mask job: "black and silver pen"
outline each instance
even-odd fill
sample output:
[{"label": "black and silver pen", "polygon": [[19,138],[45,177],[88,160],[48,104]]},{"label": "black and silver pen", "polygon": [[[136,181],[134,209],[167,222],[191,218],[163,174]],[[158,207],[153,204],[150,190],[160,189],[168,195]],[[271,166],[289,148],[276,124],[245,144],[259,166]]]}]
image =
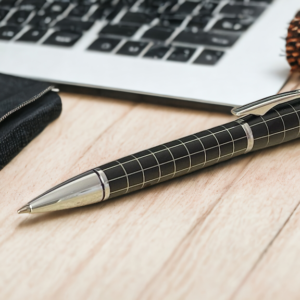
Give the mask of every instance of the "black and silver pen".
[{"label": "black and silver pen", "polygon": [[17,213],[41,213],[83,206],[99,202],[139,190],[152,185],[169,180],[227,160],[242,154],[280,144],[298,138],[300,134],[300,89],[266,98],[232,110],[233,114],[241,118],[231,122],[161,145],[133,154],[83,173],[47,191],[21,208]]}]

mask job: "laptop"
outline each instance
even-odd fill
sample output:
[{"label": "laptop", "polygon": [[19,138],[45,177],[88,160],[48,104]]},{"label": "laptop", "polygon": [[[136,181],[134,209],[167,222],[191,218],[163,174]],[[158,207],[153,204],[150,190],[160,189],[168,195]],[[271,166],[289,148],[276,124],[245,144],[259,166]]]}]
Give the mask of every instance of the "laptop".
[{"label": "laptop", "polygon": [[97,88],[103,90],[158,97],[179,101],[183,106],[188,102],[218,105],[229,107],[241,105],[278,92],[289,76],[289,67],[284,57],[285,39],[288,25],[300,7],[298,0],[135,0],[0,0],[0,72],[20,76],[74,86]]}]

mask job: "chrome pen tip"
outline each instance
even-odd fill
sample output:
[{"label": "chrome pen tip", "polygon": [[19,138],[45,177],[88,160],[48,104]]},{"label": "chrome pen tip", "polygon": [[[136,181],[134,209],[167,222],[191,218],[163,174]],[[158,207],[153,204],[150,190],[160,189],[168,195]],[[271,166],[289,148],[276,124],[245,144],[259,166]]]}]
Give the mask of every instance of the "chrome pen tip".
[{"label": "chrome pen tip", "polygon": [[19,213],[17,214],[31,213],[31,210],[29,205],[26,205],[24,206],[17,211]]}]

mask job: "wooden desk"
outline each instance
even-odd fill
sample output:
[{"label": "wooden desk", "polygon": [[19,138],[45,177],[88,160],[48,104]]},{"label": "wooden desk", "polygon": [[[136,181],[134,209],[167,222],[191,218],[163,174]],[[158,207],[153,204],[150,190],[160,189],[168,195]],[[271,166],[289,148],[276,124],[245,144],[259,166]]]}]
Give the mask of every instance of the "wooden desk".
[{"label": "wooden desk", "polygon": [[[17,215],[17,209],[31,199],[56,184],[87,169],[160,143],[187,135],[233,119],[227,115],[106,99],[97,97],[62,94],[63,112],[60,118],[54,122],[14,159],[0,174],[1,203],[0,222],[0,299],[96,299],[129,300],[156,299],[299,299],[300,295],[300,148],[299,141],[241,157],[184,177],[118,199],[87,207],[41,215]],[[295,75],[284,89],[293,89],[300,83],[299,76]]]}]

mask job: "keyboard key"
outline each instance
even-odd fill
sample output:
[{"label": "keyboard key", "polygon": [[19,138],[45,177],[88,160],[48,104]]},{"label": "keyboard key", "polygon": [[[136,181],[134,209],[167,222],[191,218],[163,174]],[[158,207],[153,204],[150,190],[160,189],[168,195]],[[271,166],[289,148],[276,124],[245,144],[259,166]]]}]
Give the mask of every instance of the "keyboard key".
[{"label": "keyboard key", "polygon": [[111,8],[109,8],[105,9],[101,7],[102,8],[98,7],[100,8],[97,8],[89,18],[90,20],[94,21],[103,19],[111,10]]},{"label": "keyboard key", "polygon": [[179,6],[179,7],[175,12],[175,14],[180,15],[187,15],[193,12],[193,11],[199,4],[199,2],[195,2],[187,1],[185,2]]},{"label": "keyboard key", "polygon": [[237,40],[239,37],[238,35],[234,35],[208,32],[201,32],[203,31],[193,32],[188,29],[187,29],[183,31],[179,33],[179,34],[175,39],[175,41],[180,42],[201,45],[215,46],[222,47],[229,47],[233,45]]},{"label": "keyboard key", "polygon": [[5,18],[9,11],[10,10],[0,8],[0,21],[1,21]]},{"label": "keyboard key", "polygon": [[52,3],[51,2],[50,6],[49,6],[44,10],[45,14],[54,14],[58,15],[63,13],[68,7],[69,5],[69,3],[64,3],[56,1]]},{"label": "keyboard key", "polygon": [[170,49],[169,47],[163,46],[154,46],[149,50],[148,50],[144,56],[144,57],[156,59],[160,59],[163,58]]},{"label": "keyboard key", "polygon": [[46,1],[47,0],[22,0],[18,7],[19,7],[20,10],[29,11],[38,10],[42,8],[45,5]]},{"label": "keyboard key", "polygon": [[167,60],[172,61],[183,62],[187,62],[191,57],[194,54],[195,50],[196,49],[191,48],[181,47],[177,47],[171,54],[168,58]]},{"label": "keyboard key", "polygon": [[61,29],[61,30],[72,31],[76,31],[81,32],[89,30],[94,23],[95,22],[87,21],[82,21],[66,18],[60,21],[55,24],[55,27]]},{"label": "keyboard key", "polygon": [[[78,3],[84,5],[88,6],[92,6],[94,4],[98,4],[96,3],[100,2],[99,0],[77,0]],[[103,2],[105,1],[101,1],[102,2]]]},{"label": "keyboard key", "polygon": [[[143,12],[148,14],[156,16],[157,14],[161,13],[164,8],[164,7],[166,4],[165,2],[155,1],[142,1],[138,7],[138,11],[141,12]],[[171,3],[168,4],[171,5]]]},{"label": "keyboard key", "polygon": [[183,15],[162,15],[160,18],[160,22],[159,24],[166,27],[179,27],[185,19],[186,17]]},{"label": "keyboard key", "polygon": [[229,31],[232,32],[241,32],[247,30],[251,25],[254,21],[254,19],[252,18],[243,19],[235,18],[222,18],[222,19],[216,22],[212,28],[212,29]]},{"label": "keyboard key", "polygon": [[116,17],[123,8],[124,6],[122,2],[120,2],[110,10],[106,16],[106,20],[111,21]]},{"label": "keyboard key", "polygon": [[27,11],[19,10],[20,11],[16,11],[7,21],[8,24],[12,24],[19,25],[23,24],[28,18],[31,13],[31,11]]},{"label": "keyboard key", "polygon": [[200,13],[203,14],[207,14],[212,15],[218,5],[218,3],[206,2],[201,6]]},{"label": "keyboard key", "polygon": [[90,50],[94,50],[104,52],[110,52],[120,43],[121,39],[117,39],[111,38],[100,37],[91,44],[88,49]]},{"label": "keyboard key", "polygon": [[22,0],[19,7],[22,11],[23,10],[31,11],[36,9],[36,10],[41,8],[45,5],[46,1],[47,0]]},{"label": "keyboard key", "polygon": [[15,5],[17,1],[18,0],[2,0],[1,2],[0,0],[0,4],[1,8],[4,8],[9,9],[15,6]]},{"label": "keyboard key", "polygon": [[105,18],[105,19],[112,13],[113,9],[114,8],[110,5],[105,5],[97,8],[94,12],[89,18],[92,21],[100,20]]},{"label": "keyboard key", "polygon": [[164,41],[168,39],[172,34],[174,31],[175,30],[169,27],[165,27],[155,26],[146,31],[142,37],[143,38],[151,39],[155,40]]},{"label": "keyboard key", "polygon": [[48,28],[52,22],[56,19],[57,15],[50,15],[40,16],[36,15],[30,20],[29,24],[36,28]]},{"label": "keyboard key", "polygon": [[40,7],[44,5],[47,1],[48,0],[22,0],[20,4],[21,5],[28,5],[26,4],[37,5],[35,6]]},{"label": "keyboard key", "polygon": [[100,32],[100,33],[105,34],[117,35],[129,37],[133,36],[137,31],[140,27],[139,26],[131,25],[119,24],[115,24],[113,25],[106,25]]},{"label": "keyboard key", "polygon": [[151,21],[155,18],[149,15],[144,13],[140,13],[136,12],[136,13],[131,12],[127,12],[123,17],[120,22],[132,23],[141,24],[147,24],[151,22]]},{"label": "keyboard key", "polygon": [[4,26],[0,27],[0,39],[3,40],[10,40],[19,32],[21,28],[20,27],[12,26],[6,25],[8,26]]},{"label": "keyboard key", "polygon": [[80,39],[81,35],[80,33],[70,32],[59,31],[52,33],[46,40],[43,44],[52,45],[63,46],[68,47],[72,46]]},{"label": "keyboard key", "polygon": [[117,54],[120,54],[132,56],[138,56],[144,49],[148,44],[149,43],[142,42],[138,42],[128,41],[118,50]]},{"label": "keyboard key", "polygon": [[223,55],[224,53],[223,51],[211,50],[205,49],[205,50],[201,52],[201,53],[193,63],[195,64],[210,65],[215,65]]},{"label": "keyboard key", "polygon": [[30,29],[18,39],[18,41],[35,42],[39,41],[45,34],[48,31],[44,29]]},{"label": "keyboard key", "polygon": [[123,2],[120,1],[117,5],[113,5],[111,1],[104,2],[106,3],[100,5],[89,18],[89,19],[93,21],[98,20],[105,19],[110,21],[114,19],[123,8],[124,7]]},{"label": "keyboard key", "polygon": [[82,18],[83,16],[87,14],[87,13],[90,9],[90,7],[86,5],[78,5],[72,9],[69,14],[70,17]]},{"label": "keyboard key", "polygon": [[151,1],[147,1],[151,3],[151,5],[158,7],[168,5],[168,6],[172,6],[176,4],[177,2],[177,0],[149,0]]},{"label": "keyboard key", "polygon": [[199,29],[204,29],[210,20],[211,20],[212,16],[208,14],[203,14],[205,15],[199,14],[191,19],[187,26],[190,27],[195,27]]},{"label": "keyboard key", "polygon": [[227,14],[233,16],[237,16],[241,17],[245,16],[250,17],[258,17],[265,9],[265,7],[263,6],[244,5],[236,4],[227,4],[221,9],[220,13],[225,14]]},{"label": "keyboard key", "polygon": [[177,9],[179,8],[178,4],[174,3],[175,4],[169,5],[163,10],[163,14],[166,15],[174,15],[176,10]]}]

